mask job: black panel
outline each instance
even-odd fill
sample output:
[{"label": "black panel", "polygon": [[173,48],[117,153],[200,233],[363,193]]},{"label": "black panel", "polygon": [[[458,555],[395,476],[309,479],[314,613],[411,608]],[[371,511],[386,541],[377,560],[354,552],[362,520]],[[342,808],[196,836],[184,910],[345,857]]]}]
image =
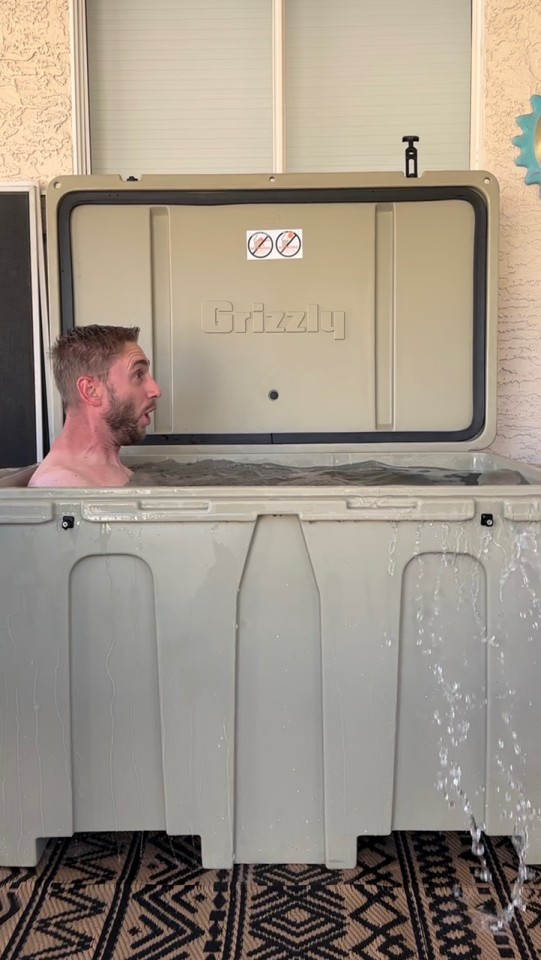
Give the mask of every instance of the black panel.
[{"label": "black panel", "polygon": [[25,192],[0,192],[0,332],[1,336],[0,365],[1,400],[0,407],[0,467],[16,467],[29,465],[36,461],[36,434],[32,296],[31,241],[29,210],[29,195]]},{"label": "black panel", "polygon": [[297,188],[214,190],[210,191],[170,190],[75,191],[64,196],[59,204],[57,214],[58,220],[61,316],[62,331],[67,331],[74,326],[74,308],[71,240],[71,212],[80,205],[153,205],[218,206],[239,204],[340,203],[425,202],[447,200],[464,200],[472,206],[475,218],[473,279],[473,416],[469,427],[459,431],[371,432],[356,432],[302,433],[173,435],[157,434],[147,436],[142,445],[291,444],[331,444],[454,442],[472,441],[483,432],[486,415],[486,345],[488,212],[484,197],[472,187],[409,187],[405,188]]}]

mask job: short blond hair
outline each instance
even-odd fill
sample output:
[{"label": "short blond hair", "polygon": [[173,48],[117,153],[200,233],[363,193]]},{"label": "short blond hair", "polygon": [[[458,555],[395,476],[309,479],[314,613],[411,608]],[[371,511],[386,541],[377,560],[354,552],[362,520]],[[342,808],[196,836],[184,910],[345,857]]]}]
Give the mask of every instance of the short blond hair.
[{"label": "short blond hair", "polygon": [[140,328],[100,325],[90,325],[74,328],[58,337],[50,352],[56,385],[66,408],[75,405],[78,400],[77,381],[82,376],[95,376],[106,383],[111,365],[123,351],[125,344],[137,342]]}]

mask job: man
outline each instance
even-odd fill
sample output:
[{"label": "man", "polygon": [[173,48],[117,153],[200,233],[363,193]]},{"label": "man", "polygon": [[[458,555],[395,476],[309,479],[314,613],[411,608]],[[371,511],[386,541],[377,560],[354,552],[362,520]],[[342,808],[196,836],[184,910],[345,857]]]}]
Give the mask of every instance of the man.
[{"label": "man", "polygon": [[74,329],[59,337],[51,351],[55,381],[64,404],[65,422],[62,432],[31,479],[29,487],[119,487],[127,484],[132,473],[119,459],[120,446],[137,443],[144,437],[162,390],[150,375],[148,359],[137,343],[139,328],[91,325]]}]

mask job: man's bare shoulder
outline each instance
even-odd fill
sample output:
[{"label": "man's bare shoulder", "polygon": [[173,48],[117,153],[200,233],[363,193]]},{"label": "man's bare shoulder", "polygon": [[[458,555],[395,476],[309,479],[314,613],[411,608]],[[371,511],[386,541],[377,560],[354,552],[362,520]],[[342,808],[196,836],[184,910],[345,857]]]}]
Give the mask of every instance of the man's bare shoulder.
[{"label": "man's bare shoulder", "polygon": [[50,465],[44,463],[34,473],[28,485],[30,487],[86,487],[90,485],[88,478],[75,469],[60,464],[56,465],[52,464]]},{"label": "man's bare shoulder", "polygon": [[30,487],[76,487],[80,488],[121,487],[127,485],[133,472],[123,465],[76,463],[71,464],[53,454],[46,457],[42,464],[37,468],[28,485]]}]

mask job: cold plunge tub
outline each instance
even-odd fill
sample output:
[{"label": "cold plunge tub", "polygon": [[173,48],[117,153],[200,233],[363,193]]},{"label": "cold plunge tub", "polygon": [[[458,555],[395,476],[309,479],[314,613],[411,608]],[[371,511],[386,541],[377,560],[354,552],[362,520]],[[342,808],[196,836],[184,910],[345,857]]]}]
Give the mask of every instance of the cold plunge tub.
[{"label": "cold plunge tub", "polygon": [[[328,238],[334,193],[299,201],[299,178],[283,177],[278,207],[259,177],[239,211],[236,178],[169,181],[154,178],[130,184],[101,178],[67,178],[50,188],[48,225],[53,329],[94,319],[105,295],[114,300],[116,322],[139,322],[165,393],[149,447],[125,451],[127,463],[208,458],[311,466],[377,460],[403,467],[422,464],[475,473],[517,469],[527,483],[471,485],[189,486],[77,491],[25,489],[31,469],[0,478],[1,727],[0,862],[10,866],[35,864],[44,839],[77,831],[165,829],[171,834],[200,834],[206,867],[229,867],[234,862],[324,862],[331,867],[354,866],[357,836],[401,829],[468,829],[469,821],[451,779],[455,778],[490,835],[513,833],[517,804],[541,805],[538,605],[541,592],[538,540],[541,517],[541,470],[480,452],[491,440],[494,425],[495,185],[489,174],[469,174],[466,188],[445,174],[413,184],[400,178],[311,178],[309,190],[349,190],[340,222],[349,222],[367,276],[348,292],[346,271],[341,277],[344,312],[346,337],[307,340],[308,376],[296,341],[267,340],[253,329],[223,331],[221,340],[207,329],[208,300],[195,315],[173,266],[204,256],[208,216],[216,218],[213,238],[245,231],[297,227],[307,253],[300,262],[258,264],[221,243],[225,263],[205,262],[206,282],[215,301],[229,302],[219,287],[241,257],[240,279],[254,302],[278,308],[277,269],[288,269],[290,307],[323,300],[322,292],[306,293],[307,263],[318,284],[318,209]],[[418,301],[425,261],[414,258],[402,273],[413,233],[431,259],[431,282]],[[358,356],[366,337],[377,370],[359,383],[351,357]],[[439,327],[423,365],[414,368],[420,327],[427,341],[436,305]],[[205,406],[201,380],[208,362],[213,390],[219,372],[219,407]],[[541,825],[531,818],[528,862],[541,861]],[[125,293],[128,259],[137,261],[138,300]],[[350,256],[351,238],[333,254],[331,279]],[[377,293],[368,322],[363,308],[373,279]],[[168,284],[169,297],[156,300],[156,273]],[[270,443],[261,438],[275,417],[278,429]],[[190,246],[183,248],[183,217],[189,221]],[[224,350],[231,376],[215,364]],[[329,366],[337,389],[323,387]],[[214,416],[224,442],[209,431]],[[196,372],[183,365],[188,347]],[[456,280],[466,274],[457,305]],[[466,231],[459,244],[450,226]],[[351,434],[357,417],[363,436]],[[436,227],[427,215],[435,202]],[[333,431],[342,416],[346,433]],[[283,409],[268,394],[277,389]]]},{"label": "cold plunge tub", "polygon": [[[387,834],[393,829],[466,829],[469,823],[460,803],[450,809],[436,783],[453,766],[461,766],[461,785],[490,835],[513,832],[511,813],[522,795],[537,807],[541,798],[541,772],[538,747],[541,701],[538,691],[538,610],[541,591],[538,547],[541,470],[520,465],[530,486],[281,488],[129,488],[107,491],[45,491],[3,486],[0,493],[2,647],[2,800],[0,808],[2,862],[9,865],[35,864],[43,838],[97,830],[165,829],[172,834],[201,834],[204,865],[226,867],[235,862],[324,862],[331,867],[353,867],[358,834]],[[424,456],[424,463],[482,472],[518,466],[487,454]],[[536,820],[530,826],[530,863],[541,858],[541,831]],[[441,750],[448,752],[448,768],[441,767]],[[411,464],[411,456],[386,460]]]}]

